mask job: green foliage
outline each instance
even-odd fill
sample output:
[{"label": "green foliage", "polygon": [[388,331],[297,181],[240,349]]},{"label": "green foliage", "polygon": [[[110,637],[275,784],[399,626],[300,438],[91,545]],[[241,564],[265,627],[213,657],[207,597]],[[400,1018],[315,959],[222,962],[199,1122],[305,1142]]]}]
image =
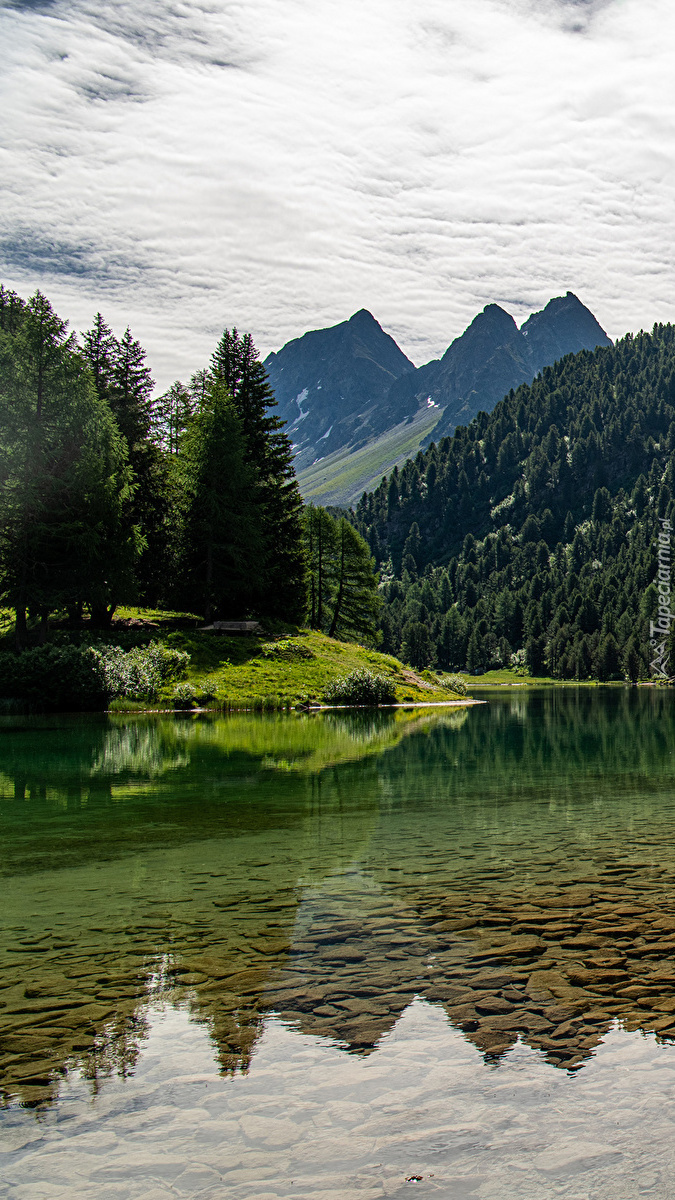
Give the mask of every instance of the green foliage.
[{"label": "green foliage", "polygon": [[375,706],[396,703],[396,690],[394,681],[386,676],[374,673],[365,669],[360,669],[336,680],[325,689],[323,697],[325,702],[332,705]]},{"label": "green foliage", "polygon": [[97,657],[88,647],[43,645],[16,654],[9,652],[0,653],[0,698],[17,702],[29,711],[90,711],[104,709],[107,699],[105,677]]},{"label": "green foliage", "polygon": [[466,696],[467,692],[467,686],[462,677],[456,674],[451,674],[444,677],[442,681],[443,685],[455,693],[460,696]]},{"label": "green foliage", "polygon": [[26,611],[45,618],[51,609],[86,602],[93,606],[111,604],[133,589],[133,564],[141,542],[127,510],[134,490],[126,447],[107,404],[96,395],[88,369],[64,323],[39,291],[21,310],[21,318],[12,330],[0,330],[0,592],[17,613],[17,641],[25,641]]},{"label": "green foliage", "polygon": [[276,642],[263,643],[260,648],[260,656],[267,659],[276,660],[297,661],[310,659],[314,657],[313,652],[304,644],[287,639],[282,639]]},{"label": "green foliage", "polygon": [[154,698],[161,687],[186,671],[189,661],[189,654],[153,643],[145,647],[136,647],[125,653],[118,645],[99,645],[47,644],[25,650],[19,654],[0,652],[0,698],[15,701],[31,711],[89,711],[102,709],[113,699],[145,700]]},{"label": "green foliage", "polygon": [[305,616],[306,569],[301,522],[302,502],[293,468],[293,453],[290,440],[283,430],[283,422],[270,411],[276,406],[276,400],[268,382],[266,372],[249,334],[241,335],[234,329],[225,329],[212,357],[212,374],[228,391],[240,421],[245,441],[245,460],[254,477],[259,507],[259,525],[263,556],[262,568],[256,576],[258,614],[299,622]]},{"label": "green foliage", "polygon": [[193,708],[197,700],[197,692],[195,686],[190,682],[184,682],[178,684],[174,690],[171,699],[173,706],[178,709],[189,709]]},{"label": "green foliage", "polygon": [[204,404],[192,419],[183,437],[175,469],[179,531],[179,586],[176,590],[181,601],[203,613],[206,619],[240,617],[253,609],[259,590],[259,578],[262,568],[262,542],[254,493],[253,469],[245,462],[245,441],[241,422],[229,394],[218,380],[211,387]]},{"label": "green foliage", "polygon": [[89,651],[103,680],[106,699],[126,698],[132,700],[154,699],[162,686],[185,673],[190,660],[190,655],[182,651],[166,647],[156,641],[147,646],[134,648],[125,653],[119,646],[105,645],[101,647],[90,647]]},{"label": "green foliage", "polygon": [[331,637],[360,638],[370,643],[376,640],[377,619],[381,608],[374,563],[368,545],[346,519],[334,519],[325,509],[309,506],[304,513],[304,531],[309,573],[309,614],[311,627],[326,630]]},{"label": "green foliage", "polygon": [[0,595],[17,610],[17,643],[25,644],[27,620],[38,615],[46,623],[51,611],[66,608],[75,622],[88,607],[95,625],[108,629],[117,605],[139,599],[154,607],[184,601],[207,616],[256,616],[296,621],[305,617],[305,562],[300,523],[301,501],[293,471],[291,446],[277,417],[270,412],[276,402],[250,336],[225,330],[210,370],[195,371],[187,387],[179,382],[153,402],[153,382],[143,349],[128,328],[118,339],[98,312],[80,348],[40,292],[27,303],[0,287]]},{"label": "green foliage", "polygon": [[[128,327],[119,341],[98,312],[92,328],[83,334],[83,357],[89,366],[99,398],[111,411],[126,446],[129,464],[133,473],[134,486],[125,502],[125,516],[129,525],[137,527],[141,537],[139,558],[135,567],[136,588],[144,598],[156,603],[163,590],[163,578],[170,573],[170,549],[168,476],[160,452],[151,435],[156,424],[151,396],[154,383],[145,361],[145,352]],[[99,604],[94,615],[100,624],[109,624],[118,598],[110,605]]]}]

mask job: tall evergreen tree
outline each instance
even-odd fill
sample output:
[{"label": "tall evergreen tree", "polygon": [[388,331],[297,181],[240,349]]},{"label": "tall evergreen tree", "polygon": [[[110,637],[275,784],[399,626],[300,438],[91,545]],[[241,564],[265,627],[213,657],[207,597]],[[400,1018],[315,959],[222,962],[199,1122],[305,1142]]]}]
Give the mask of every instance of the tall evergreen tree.
[{"label": "tall evergreen tree", "polygon": [[[166,592],[166,579],[171,573],[172,562],[168,473],[156,442],[162,414],[154,414],[151,397],[154,382],[145,361],[145,352],[128,327],[121,339],[117,340],[101,315],[97,313],[92,328],[83,335],[84,353],[91,370],[99,397],[109,405],[127,445],[129,461],[134,476],[134,487],[127,506],[127,520],[141,531],[142,551],[136,566],[137,596],[154,605],[161,601]],[[97,624],[109,624],[115,609],[109,605],[97,607],[92,615]]]},{"label": "tall evergreen tree", "polygon": [[163,395],[155,399],[152,406],[152,431],[155,442],[169,454],[178,454],[180,440],[188,425],[190,418],[196,410],[198,406],[193,400],[190,390],[180,381],[175,381]]},{"label": "tall evergreen tree", "polygon": [[311,628],[323,629],[330,612],[335,577],[336,553],[338,538],[337,523],[324,508],[309,505],[304,514],[304,529],[308,563],[309,589],[308,615]]},{"label": "tall evergreen tree", "polygon": [[15,609],[17,644],[25,642],[27,610],[45,620],[53,609],[85,599],[92,606],[121,599],[131,587],[131,569],[138,547],[137,531],[125,518],[125,506],[130,496],[131,473],[128,469],[126,447],[107,407],[96,395],[88,369],[65,325],[39,291],[26,305],[24,316],[15,333],[0,333],[0,579],[5,600]]},{"label": "tall evergreen tree", "polygon": [[347,520],[341,519],[338,524],[335,558],[335,591],[332,603],[333,607],[331,623],[328,632],[331,637],[338,635],[355,635],[370,641],[375,640],[381,601],[378,592],[373,560],[370,555],[369,547]]},{"label": "tall evergreen tree", "polygon": [[262,527],[266,556],[260,607],[262,613],[295,621],[303,619],[306,602],[306,569],[301,520],[302,502],[294,472],[292,447],[279,418],[270,412],[276,401],[250,335],[239,335],[236,329],[225,329],[212,358],[212,372],[229,390],[245,436],[246,460],[256,479],[262,510]]},{"label": "tall evergreen tree", "polygon": [[154,384],[150,371],[145,362],[145,352],[138,341],[133,338],[129,327],[117,344],[111,371],[109,400],[120,430],[126,439],[132,455],[148,439],[151,426],[151,397]]},{"label": "tall evergreen tree", "polygon": [[181,549],[178,591],[182,603],[191,609],[202,612],[207,619],[240,617],[256,612],[263,570],[263,549],[252,468],[246,461],[246,446],[241,422],[226,388],[218,381],[212,386],[208,401],[192,418],[183,438],[177,464],[181,503]]},{"label": "tall evergreen tree", "polygon": [[110,328],[104,320],[100,312],[97,311],[92,328],[83,334],[83,354],[90,367],[93,377],[96,390],[100,398],[109,402],[111,397],[113,377],[113,371],[118,355],[120,347]]}]

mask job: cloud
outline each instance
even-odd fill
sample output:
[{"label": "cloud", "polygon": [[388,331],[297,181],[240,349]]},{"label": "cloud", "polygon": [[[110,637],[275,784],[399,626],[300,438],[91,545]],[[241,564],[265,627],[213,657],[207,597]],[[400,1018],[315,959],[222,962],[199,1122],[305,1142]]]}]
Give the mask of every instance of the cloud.
[{"label": "cloud", "polygon": [[675,110],[669,49],[675,30],[675,13],[665,0],[370,0],[186,0],[162,5],[154,0],[38,3],[0,3],[0,27],[6,59],[0,93],[4,118],[0,134],[0,277],[25,294],[40,285],[77,327],[85,328],[97,307],[121,329],[129,322],[149,350],[153,371],[163,385],[204,363],[225,323],[251,330],[263,353],[311,327],[332,324],[367,306],[417,363],[439,354],[485,304],[497,300],[519,319],[570,287],[590,306],[612,337],[672,317]]}]

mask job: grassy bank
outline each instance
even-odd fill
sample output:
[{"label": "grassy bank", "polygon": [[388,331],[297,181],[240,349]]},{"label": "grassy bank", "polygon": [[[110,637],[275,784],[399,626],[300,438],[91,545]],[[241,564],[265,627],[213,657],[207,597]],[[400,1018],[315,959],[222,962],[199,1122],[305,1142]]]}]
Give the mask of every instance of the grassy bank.
[{"label": "grassy bank", "polygon": [[[440,677],[431,671],[416,672],[392,657],[352,643],[336,641],[317,631],[287,627],[268,628],[259,635],[228,636],[199,629],[200,619],[194,615],[134,608],[119,608],[110,631],[91,630],[86,622],[75,629],[52,621],[48,642],[56,644],[115,644],[126,650],[156,641],[173,650],[185,651],[190,657],[185,676],[161,686],[152,701],[120,698],[110,703],[111,710],[120,712],[199,707],[228,710],[274,711],[303,704],[320,704],[328,685],[350,673],[364,669],[394,681],[397,703],[437,703],[460,698]],[[12,649],[13,629],[7,620],[0,634],[3,649]],[[31,637],[37,641],[37,629]]]},{"label": "grassy bank", "polygon": [[[306,703],[320,703],[327,684],[358,669],[364,669],[390,677],[396,685],[396,697],[399,702],[436,703],[458,698],[432,672],[413,672],[394,658],[354,644],[334,640],[316,631],[302,630],[284,635],[271,635],[230,637],[196,631],[177,630],[158,634],[167,645],[190,653],[187,682],[193,685],[196,694],[207,695],[206,706],[229,709],[271,710]],[[171,702],[173,688],[166,687],[159,701]],[[118,710],[139,707],[120,700],[113,705]]]}]

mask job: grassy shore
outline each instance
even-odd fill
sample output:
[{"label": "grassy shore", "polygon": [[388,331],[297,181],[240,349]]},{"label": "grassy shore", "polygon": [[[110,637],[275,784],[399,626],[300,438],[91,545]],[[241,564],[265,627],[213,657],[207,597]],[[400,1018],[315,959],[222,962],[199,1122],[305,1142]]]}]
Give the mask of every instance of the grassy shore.
[{"label": "grassy shore", "polygon": [[[118,618],[146,621],[148,633],[174,648],[186,651],[191,655],[186,682],[192,683],[197,694],[208,695],[204,706],[236,710],[268,710],[320,703],[327,684],[357,669],[365,669],[394,679],[397,702],[434,703],[461,699],[432,671],[415,672],[395,658],[352,643],[338,641],[314,630],[279,630],[256,636],[226,636],[193,629],[171,629],[173,614],[137,609],[121,609]],[[131,711],[149,707],[119,699],[112,704],[115,711]],[[160,696],[156,707],[169,707],[176,687],[169,685]]]}]

